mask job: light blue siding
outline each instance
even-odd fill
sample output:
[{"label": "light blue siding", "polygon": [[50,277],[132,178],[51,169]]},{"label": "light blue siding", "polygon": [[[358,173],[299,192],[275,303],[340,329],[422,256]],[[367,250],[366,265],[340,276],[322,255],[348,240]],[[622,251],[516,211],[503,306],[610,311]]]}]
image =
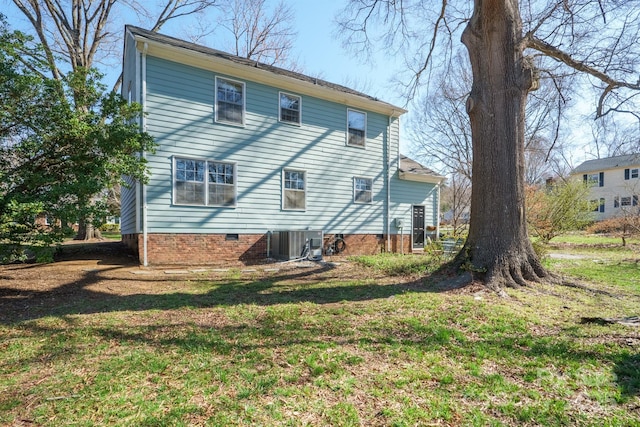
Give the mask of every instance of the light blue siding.
[{"label": "light blue siding", "polygon": [[[136,68],[140,54],[137,50],[135,44],[131,38],[127,37],[125,41],[123,72],[123,81],[121,91],[121,95],[126,99],[135,102],[141,102],[141,97],[140,77],[139,72]],[[121,224],[120,226],[122,234],[133,234],[139,231],[136,222],[136,214],[139,210],[139,201],[136,197],[136,183],[127,178],[126,181],[128,185],[121,188]]]},{"label": "light blue siding", "polygon": [[132,234],[137,232],[136,221],[136,208],[137,210],[135,183],[129,179],[125,179],[130,187],[121,187],[121,219],[120,228],[122,234]]},{"label": "light blue siding", "polygon": [[405,225],[404,234],[411,233],[412,213],[412,205],[420,205],[425,207],[425,226],[437,226],[438,201],[438,186],[434,184],[401,180],[397,179],[397,175],[392,179],[391,192],[391,215],[392,221],[396,218],[402,219]]},{"label": "light blue siding", "polygon": [[[264,233],[269,230],[307,227],[323,229],[327,233],[359,233],[376,234],[385,232],[386,179],[385,174],[386,150],[385,145],[389,129],[389,117],[375,113],[367,112],[367,137],[365,149],[346,146],[347,106],[302,95],[302,126],[278,122],[278,88],[245,81],[246,110],[245,127],[214,123],[214,97],[215,73],[152,57],[147,57],[147,129],[155,138],[158,145],[156,153],[148,156],[152,175],[147,192],[148,214],[148,231],[152,233]],[[236,208],[179,206],[172,203],[172,156],[181,156],[237,163],[237,204]],[[307,172],[307,209],[303,212],[282,210],[282,168],[302,169]],[[353,176],[373,178],[373,204],[353,204]],[[397,158],[397,138],[392,143],[392,159]],[[393,121],[391,135],[397,137],[398,121]],[[237,80],[232,76],[219,75]]]}]

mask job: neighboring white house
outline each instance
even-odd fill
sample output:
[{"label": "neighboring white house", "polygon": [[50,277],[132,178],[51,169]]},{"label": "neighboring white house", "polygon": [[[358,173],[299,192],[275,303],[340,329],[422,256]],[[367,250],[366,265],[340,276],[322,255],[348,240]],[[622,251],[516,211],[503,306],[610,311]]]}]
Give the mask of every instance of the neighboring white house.
[{"label": "neighboring white house", "polygon": [[598,220],[606,219],[618,216],[634,211],[638,212],[640,208],[638,201],[640,194],[640,153],[585,161],[573,170],[572,175],[580,177],[591,185],[590,200],[600,202],[596,211]]}]

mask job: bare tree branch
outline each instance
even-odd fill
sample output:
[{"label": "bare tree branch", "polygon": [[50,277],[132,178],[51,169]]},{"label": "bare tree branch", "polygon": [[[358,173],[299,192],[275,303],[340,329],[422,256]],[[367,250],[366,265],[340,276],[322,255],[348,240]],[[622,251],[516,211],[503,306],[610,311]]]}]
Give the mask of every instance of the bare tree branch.
[{"label": "bare tree branch", "polygon": [[280,1],[272,10],[268,10],[266,0],[228,0],[220,5],[223,12],[219,24],[233,36],[233,45],[230,50],[236,55],[271,65],[278,65],[293,68],[294,64],[289,57],[293,47],[293,40],[296,34],[292,25],[294,17],[292,9],[284,1]]},{"label": "bare tree branch", "polygon": [[575,70],[593,76],[607,85],[602,93],[599,100],[597,110],[597,117],[601,117],[603,114],[604,99],[614,90],[620,88],[625,88],[635,90],[640,90],[640,81],[633,83],[613,78],[608,74],[594,67],[588,65],[574,58],[560,49],[547,43],[542,40],[537,38],[531,34],[527,34],[524,38],[524,45],[529,48],[539,51],[547,56],[555,59]]}]

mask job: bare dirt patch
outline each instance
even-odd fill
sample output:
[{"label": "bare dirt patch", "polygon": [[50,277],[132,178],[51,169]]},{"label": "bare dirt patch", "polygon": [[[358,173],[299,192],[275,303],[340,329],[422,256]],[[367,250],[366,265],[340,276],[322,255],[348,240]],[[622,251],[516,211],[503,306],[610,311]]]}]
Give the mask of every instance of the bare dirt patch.
[{"label": "bare dirt patch", "polygon": [[[350,282],[371,280],[371,289],[361,288],[361,294],[350,293],[347,297],[331,293],[297,291],[291,295],[292,301],[309,300],[322,303],[338,302],[340,298],[367,299],[368,292],[376,297],[391,296],[398,293],[419,289],[424,290],[423,277],[389,277],[378,271],[341,259],[334,259],[319,263],[307,261],[295,262],[277,262],[253,266],[235,265],[225,268],[201,266],[141,267],[131,252],[120,242],[102,241],[87,243],[70,242],[62,246],[53,263],[47,264],[17,264],[0,266],[0,323],[12,323],[51,315],[82,314],[116,310],[140,310],[152,308],[171,308],[173,303],[166,295],[182,293],[184,281],[195,282],[227,281],[233,283],[253,284],[257,291],[253,293],[244,292],[232,297],[225,294],[221,296],[221,302],[268,304],[282,302],[282,297],[266,288],[258,289],[261,282],[266,281],[297,284],[317,284],[326,281]],[[459,288],[439,291],[460,292]],[[379,292],[379,286],[383,286],[386,290]]]}]

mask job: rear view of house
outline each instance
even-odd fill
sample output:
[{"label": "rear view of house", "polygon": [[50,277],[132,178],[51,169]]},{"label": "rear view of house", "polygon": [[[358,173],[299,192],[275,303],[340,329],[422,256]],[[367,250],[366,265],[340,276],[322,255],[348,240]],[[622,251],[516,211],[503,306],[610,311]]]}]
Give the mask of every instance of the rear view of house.
[{"label": "rear view of house", "polygon": [[439,187],[442,177],[399,154],[399,119],[405,110],[348,88],[127,25],[125,33],[123,97],[142,104],[145,114],[139,125],[153,136],[158,146],[154,153],[145,153],[151,176],[148,184],[133,183],[122,192],[121,229],[124,241],[138,252],[142,264],[215,264],[233,261],[256,262],[275,256],[288,258],[302,255],[305,248],[319,254],[338,251],[348,254],[369,254],[384,251],[421,251],[430,233],[437,236]]}]

